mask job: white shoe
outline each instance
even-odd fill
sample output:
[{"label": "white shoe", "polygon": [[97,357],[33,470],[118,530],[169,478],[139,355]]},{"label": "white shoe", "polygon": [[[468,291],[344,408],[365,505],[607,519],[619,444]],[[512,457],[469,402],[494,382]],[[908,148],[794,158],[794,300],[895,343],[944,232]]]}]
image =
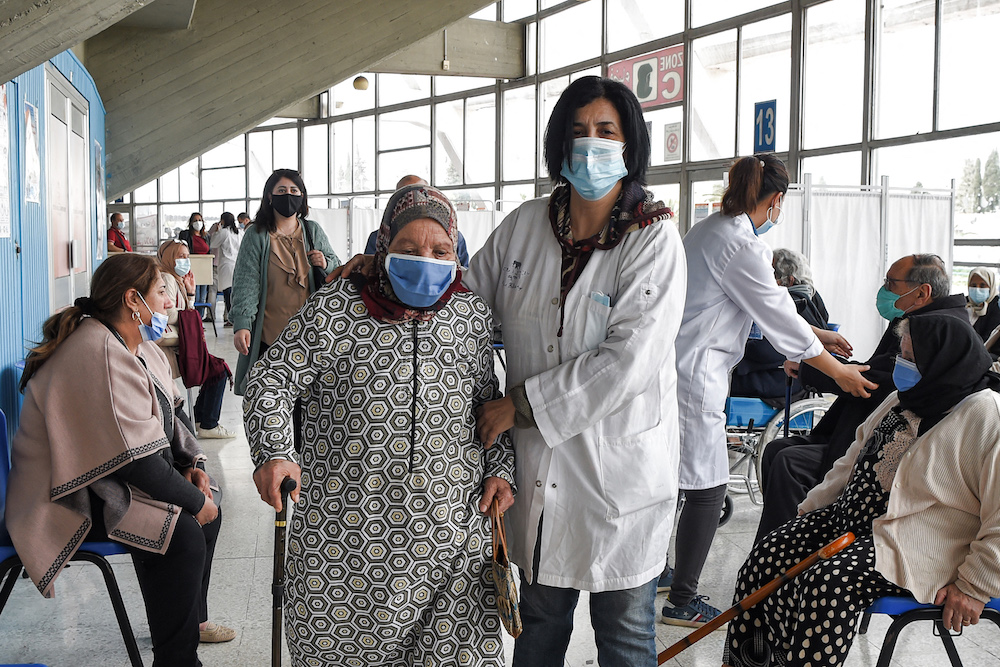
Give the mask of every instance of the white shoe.
[{"label": "white shoe", "polygon": [[232,433],[219,423],[215,428],[209,429],[203,429],[200,427],[197,428],[197,437],[204,439],[228,439],[235,438],[236,434]]}]

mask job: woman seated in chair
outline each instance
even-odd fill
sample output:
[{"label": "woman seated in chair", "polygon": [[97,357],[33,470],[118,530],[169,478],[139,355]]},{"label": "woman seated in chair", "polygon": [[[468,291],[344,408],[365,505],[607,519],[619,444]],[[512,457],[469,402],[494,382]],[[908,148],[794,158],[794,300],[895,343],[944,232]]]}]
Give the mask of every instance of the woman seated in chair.
[{"label": "woman seated in chair", "polygon": [[[734,370],[731,379],[731,396],[762,398],[775,407],[784,407],[786,376],[782,367],[785,359],[762,334],[759,327],[753,326],[749,335],[743,357]],[[827,322],[829,317],[825,304],[813,283],[812,272],[804,255],[789,249],[774,249],[772,263],[777,284],[786,287],[800,316],[817,331],[825,331],[829,329]],[[797,378],[792,381],[792,401],[802,398],[806,392]],[[832,349],[832,353],[849,352],[849,349],[842,350]]]},{"label": "woman seated in chair", "polygon": [[794,666],[843,664],[851,645],[858,617],[878,597],[909,594],[920,602],[944,605],[943,623],[954,630],[977,623],[986,602],[1000,595],[1000,404],[1000,377],[989,371],[992,360],[966,318],[930,313],[908,317],[897,327],[902,349],[892,376],[897,388],[860,428],[854,444],[799,507],[799,516],[773,531],[752,550],[739,575],[735,596],[739,600],[848,530],[857,535],[855,542],[832,558],[824,560],[730,623],[723,662],[732,667],[777,665]]},{"label": "woman seated in chair", "polygon": [[[180,311],[193,309],[195,286],[187,246],[180,241],[169,240],[160,245],[158,254],[168,302],[166,309],[168,328],[167,335],[157,341],[166,354],[174,378],[183,377],[177,356],[182,350],[182,342],[199,346],[198,353],[205,359],[217,359],[212,367],[215,371],[206,371],[200,368],[207,377],[201,381],[198,397],[192,409],[198,438],[234,438],[235,434],[226,429],[219,421],[227,381],[230,375],[224,362],[208,353],[201,325],[183,328],[178,320]],[[185,334],[198,340],[182,340]],[[199,380],[194,380],[188,385],[195,386]]]},{"label": "woman seated in chair", "polygon": [[104,261],[93,274],[90,297],[79,297],[74,305],[50,317],[43,326],[44,341],[29,354],[21,385],[24,396],[19,428],[12,442],[12,461],[5,514],[10,536],[29,576],[45,597],[52,597],[54,580],[85,539],[121,542],[130,551],[145,604],[153,647],[154,667],[199,667],[198,642],[235,638],[235,631],[207,622],[207,595],[213,554],[221,522],[218,490],[205,471],[205,456],[176,407],[180,404],[165,356],[154,343],[166,327],[166,289],[155,258],[123,252]]}]

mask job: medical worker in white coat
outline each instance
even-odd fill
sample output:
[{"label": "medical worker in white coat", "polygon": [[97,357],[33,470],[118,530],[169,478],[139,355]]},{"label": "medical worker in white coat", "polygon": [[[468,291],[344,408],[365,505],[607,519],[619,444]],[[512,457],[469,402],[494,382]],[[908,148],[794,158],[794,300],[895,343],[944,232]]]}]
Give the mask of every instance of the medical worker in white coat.
[{"label": "medical worker in white coat", "polygon": [[877,386],[860,376],[867,366],[839,364],[823,347],[847,345],[837,333],[815,330],[799,316],[787,290],[774,281],[771,249],[758,237],[779,220],[781,203],[789,181],[785,165],[771,154],[762,154],[737,160],[729,171],[729,184],[722,200],[722,210],[697,224],[683,239],[688,268],[688,284],[682,325],[676,340],[681,447],[680,486],[686,497],[676,536],[675,570],[663,569],[658,588],[670,591],[661,615],[664,623],[694,627],[702,625],[721,613],[697,595],[698,580],[717,528],[729,475],[724,409],[729,387],[729,374],[742,357],[750,328],[754,321],[775,348],[793,362],[805,361],[836,380],[839,386],[854,395],[865,396]]},{"label": "medical worker in white coat", "polygon": [[525,630],[515,643],[514,667],[563,665],[580,590],[590,591],[590,612],[601,665],[655,666],[655,582],[670,538],[677,493],[678,437],[674,340],[680,324],[686,281],[682,244],[669,210],[642,186],[651,149],[639,102],[624,85],[597,77],[584,77],[570,84],[555,105],[545,133],[545,160],[555,188],[549,197],[529,201],[508,216],[472,260],[464,282],[489,303],[502,326],[507,358],[507,397],[484,405],[477,424],[485,443],[513,426],[519,496],[506,515],[512,560],[521,568],[520,611]]}]

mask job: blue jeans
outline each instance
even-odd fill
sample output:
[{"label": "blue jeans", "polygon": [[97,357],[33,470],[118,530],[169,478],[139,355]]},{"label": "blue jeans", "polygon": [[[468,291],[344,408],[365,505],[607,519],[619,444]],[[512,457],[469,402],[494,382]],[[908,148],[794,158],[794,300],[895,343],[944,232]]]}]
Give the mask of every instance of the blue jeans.
[{"label": "blue jeans", "polygon": [[[590,594],[591,623],[594,630],[598,652],[598,664],[602,667],[655,667],[657,663],[654,623],[656,612],[654,602],[657,581],[655,577],[649,583],[630,589]],[[579,590],[552,587],[536,583],[529,584],[523,572],[520,579],[520,612],[524,630],[515,642],[513,667],[551,667],[565,664],[565,655],[573,628],[574,611],[579,597]],[[541,539],[539,535],[534,556],[536,573]]]},{"label": "blue jeans", "polygon": [[215,428],[218,424],[227,382],[227,377],[224,373],[216,380],[201,386],[194,408],[194,419],[201,429],[208,430]]}]

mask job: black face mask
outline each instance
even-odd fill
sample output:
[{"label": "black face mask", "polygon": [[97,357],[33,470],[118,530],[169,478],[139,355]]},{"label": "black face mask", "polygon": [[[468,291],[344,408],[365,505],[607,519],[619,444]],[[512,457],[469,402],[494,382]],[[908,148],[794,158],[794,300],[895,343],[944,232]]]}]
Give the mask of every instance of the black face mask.
[{"label": "black face mask", "polygon": [[282,194],[273,194],[271,197],[272,208],[278,213],[285,217],[292,217],[298,211],[302,204],[303,198],[301,195]]}]

